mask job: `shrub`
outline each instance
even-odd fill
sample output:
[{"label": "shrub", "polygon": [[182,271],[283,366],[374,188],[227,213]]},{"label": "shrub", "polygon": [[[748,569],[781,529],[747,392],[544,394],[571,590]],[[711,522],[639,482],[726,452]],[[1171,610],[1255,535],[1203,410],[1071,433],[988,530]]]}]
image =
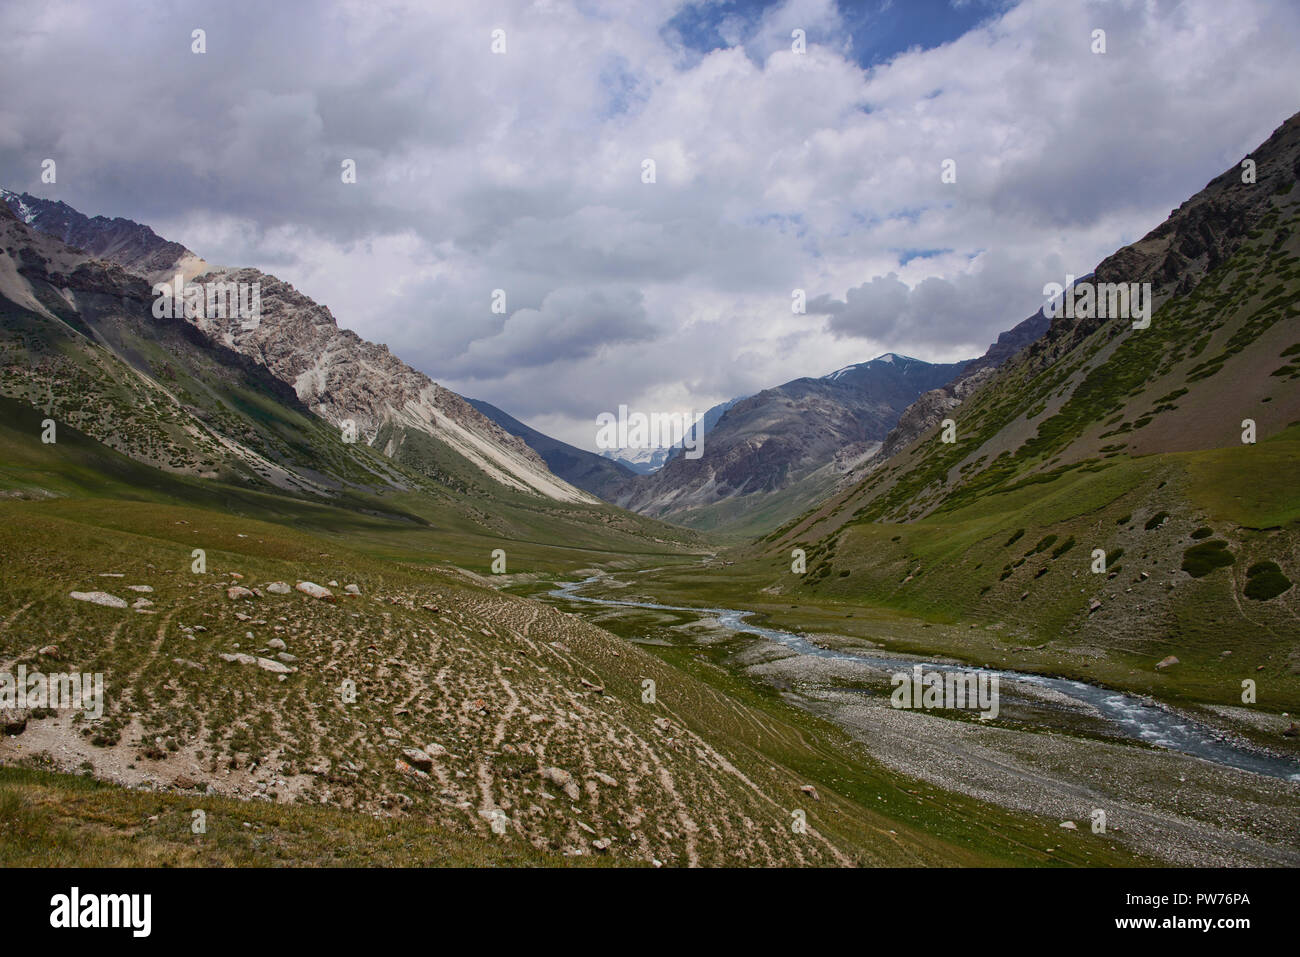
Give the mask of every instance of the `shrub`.
[{"label": "shrub", "polygon": [[1203,577],[1218,568],[1233,565],[1236,559],[1228,549],[1227,541],[1214,539],[1188,548],[1184,553],[1182,569],[1195,578]]},{"label": "shrub", "polygon": [[1168,512],[1161,511],[1157,513],[1149,519],[1145,525],[1145,529],[1149,531],[1154,529],[1164,524],[1168,517]]},{"label": "shrub", "polygon": [[1288,579],[1277,564],[1270,560],[1253,564],[1247,571],[1248,580],[1243,593],[1252,600],[1266,601],[1278,596],[1291,588],[1293,583]]}]

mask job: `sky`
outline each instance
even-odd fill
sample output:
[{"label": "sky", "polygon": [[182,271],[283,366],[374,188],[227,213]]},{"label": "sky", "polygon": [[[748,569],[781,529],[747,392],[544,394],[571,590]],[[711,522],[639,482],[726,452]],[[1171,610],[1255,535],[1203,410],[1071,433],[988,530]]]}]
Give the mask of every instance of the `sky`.
[{"label": "sky", "polygon": [[[1300,108],[1300,4],[1270,0],[1115,0],[979,0],[524,2],[167,2],[149,6],[114,0],[4,0],[0,15],[0,186],[143,222],[216,264],[257,267],[292,283],[353,329],[459,393],[491,402],[547,434],[595,449],[596,415],[619,409],[698,413],[721,401],[893,352],[941,362],[971,357],[1043,304],[1043,285],[1077,275],[1148,231]],[[57,183],[41,183],[43,159],[57,160]],[[207,52],[194,53],[193,30],[203,29]],[[355,162],[356,182],[343,182],[343,161]],[[1105,53],[1095,53],[1094,30],[1105,30]]]}]

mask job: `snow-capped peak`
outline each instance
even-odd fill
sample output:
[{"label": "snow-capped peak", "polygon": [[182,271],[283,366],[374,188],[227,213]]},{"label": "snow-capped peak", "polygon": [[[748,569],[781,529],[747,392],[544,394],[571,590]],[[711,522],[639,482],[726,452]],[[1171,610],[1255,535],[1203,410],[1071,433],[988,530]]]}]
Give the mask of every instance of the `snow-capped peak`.
[{"label": "snow-capped peak", "polygon": [[16,214],[26,225],[31,225],[36,217],[36,213],[21,200],[20,195],[0,187],[0,199],[8,203],[12,200],[11,208],[16,205]]}]

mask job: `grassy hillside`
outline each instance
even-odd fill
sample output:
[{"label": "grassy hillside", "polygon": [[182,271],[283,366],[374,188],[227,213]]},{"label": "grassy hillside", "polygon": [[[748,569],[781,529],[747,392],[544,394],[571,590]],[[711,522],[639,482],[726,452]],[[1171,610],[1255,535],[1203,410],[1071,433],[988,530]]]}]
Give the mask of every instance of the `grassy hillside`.
[{"label": "grassy hillside", "polygon": [[[0,504],[0,575],[6,583],[0,617],[0,667],[104,672],[108,690],[104,717],[33,714],[23,734],[0,742],[2,762],[165,791],[169,796],[90,791],[79,780],[8,772],[0,781],[0,811],[21,835],[60,835],[52,845],[7,851],[15,862],[57,861],[77,835],[92,834],[90,854],[108,857],[119,840],[142,838],[126,859],[141,861],[175,847],[182,863],[246,862],[254,852],[305,864],[329,859],[315,839],[342,827],[343,861],[376,834],[382,859],[397,863],[545,863],[550,855],[606,855],[623,863],[949,864],[1131,861],[1115,844],[1060,834],[1053,821],[1040,822],[893,777],[871,763],[835,728],[741,682],[731,685],[687,656],[662,657],[551,607],[501,593],[408,547],[407,529],[363,524],[359,535],[320,536],[287,526],[197,507],[150,501],[63,498]],[[207,807],[224,828],[216,846],[184,836],[184,808]],[[335,603],[267,590],[269,582],[334,582]],[[72,600],[70,591],[102,590],[146,606],[116,609]],[[294,669],[282,671],[220,658],[252,655]],[[801,808],[808,816],[809,833],[793,833],[790,814]],[[407,848],[385,827],[411,821]],[[207,572],[192,572],[192,549],[206,550]],[[253,824],[253,835],[233,834],[232,814]],[[646,677],[658,685],[656,703],[641,700]],[[235,586],[259,589],[260,597],[228,597]],[[251,802],[258,812],[233,811],[228,797]],[[355,703],[340,695],[345,679],[356,684]],[[503,836],[490,828],[498,812],[508,820]],[[427,752],[413,765],[406,757],[410,747]]]}]

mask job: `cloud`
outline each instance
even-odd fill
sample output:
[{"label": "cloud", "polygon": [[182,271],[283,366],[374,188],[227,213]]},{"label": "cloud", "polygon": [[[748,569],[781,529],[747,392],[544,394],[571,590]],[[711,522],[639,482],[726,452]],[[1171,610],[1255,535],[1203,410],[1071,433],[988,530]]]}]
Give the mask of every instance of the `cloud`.
[{"label": "cloud", "polygon": [[[1293,53],[1300,44],[1300,9],[1266,0],[1084,3],[1028,0],[999,9],[951,43],[907,51],[867,70],[852,58],[856,13],[827,0],[789,0],[746,15],[728,7],[706,10],[732,48],[689,48],[681,38],[681,0],[623,3],[508,0],[489,5],[410,2],[175,2],[144,15],[128,0],[11,0],[0,8],[0,185],[67,201],[85,212],[133,217],[216,262],[264,267],[330,307],[342,324],[389,347],[442,383],[589,444],[592,417],[621,403],[681,412],[895,349],[942,362],[972,355],[1039,306],[1043,283],[1086,272],[1117,247],[1139,237],[1296,111]],[[806,289],[813,314],[791,315],[792,289]],[[509,314],[493,315],[487,306],[493,289],[507,290]],[[40,183],[42,158],[58,159],[59,183]],[[190,31],[206,29],[208,54],[191,54]],[[1107,29],[1107,54],[1090,53],[1091,30]],[[790,51],[793,26],[807,30],[807,53]],[[506,30],[507,54],[491,53],[491,30]],[[355,159],[357,183],[341,183],[340,162]],[[888,28],[906,31],[907,12],[895,4]],[[956,183],[939,181],[943,159],[956,160]],[[641,182],[644,159],[656,160],[656,183]]]}]

